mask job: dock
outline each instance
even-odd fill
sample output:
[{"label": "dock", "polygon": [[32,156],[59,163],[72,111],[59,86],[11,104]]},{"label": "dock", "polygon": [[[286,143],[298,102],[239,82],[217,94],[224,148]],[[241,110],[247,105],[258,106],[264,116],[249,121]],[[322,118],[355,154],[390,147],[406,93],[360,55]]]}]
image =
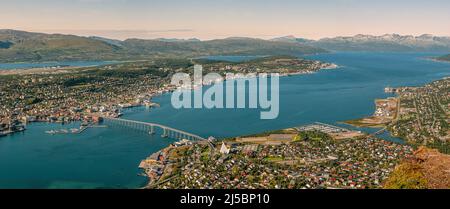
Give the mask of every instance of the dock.
[{"label": "dock", "polygon": [[78,129],[70,129],[70,131],[66,129],[54,130],[46,131],[46,133],[51,134],[80,134],[82,133],[89,128],[106,128],[109,126],[103,125],[90,125],[86,126],[82,126]]}]

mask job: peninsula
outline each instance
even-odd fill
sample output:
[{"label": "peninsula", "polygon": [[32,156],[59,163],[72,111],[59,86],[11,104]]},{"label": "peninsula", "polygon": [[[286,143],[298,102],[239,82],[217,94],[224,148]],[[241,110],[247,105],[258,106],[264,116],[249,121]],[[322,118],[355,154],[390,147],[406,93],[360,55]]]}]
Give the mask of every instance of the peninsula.
[{"label": "peninsula", "polygon": [[212,139],[206,141],[194,142],[183,140],[155,153],[148,158],[142,161],[140,166],[149,178],[150,182],[146,188],[175,189],[281,189],[353,188],[357,189],[370,188],[382,188],[384,182],[400,161],[411,156],[413,148],[409,146],[385,141],[364,133],[321,123],[316,123],[308,125],[296,127],[249,136],[238,137],[219,141]]},{"label": "peninsula", "polygon": [[450,120],[449,116],[450,112],[449,106],[450,98],[449,94],[450,90],[450,78],[446,78],[433,82],[422,87],[412,87],[386,88],[386,92],[394,92],[398,96],[386,99],[377,100],[376,105],[376,110],[373,116],[366,118],[355,120],[347,121],[348,124],[359,126],[372,127],[384,127],[394,136],[401,138],[415,146],[427,146],[438,149],[443,153],[450,154],[450,128],[449,124]]},{"label": "peninsula", "polygon": [[366,127],[382,127],[390,132],[394,136],[402,138],[411,146],[418,148],[411,157],[403,160],[396,168],[390,177],[386,182],[385,187],[398,189],[399,188],[420,189],[427,188],[448,189],[450,185],[450,128],[449,124],[450,120],[450,111],[449,106],[450,98],[449,94],[450,90],[450,78],[446,78],[430,83],[422,87],[412,87],[386,88],[386,91],[396,93],[396,97],[376,101],[376,111],[373,116],[366,118],[356,120],[346,121],[349,124]]}]

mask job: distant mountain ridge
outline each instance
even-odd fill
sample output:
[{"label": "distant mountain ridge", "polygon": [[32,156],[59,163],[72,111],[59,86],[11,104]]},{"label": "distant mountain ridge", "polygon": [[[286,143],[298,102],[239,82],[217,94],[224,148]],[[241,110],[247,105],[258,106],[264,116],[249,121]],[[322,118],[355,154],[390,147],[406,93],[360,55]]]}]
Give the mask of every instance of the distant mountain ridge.
[{"label": "distant mountain ridge", "polygon": [[[305,43],[311,46],[333,51],[368,51],[391,52],[409,52],[413,51],[420,52],[450,52],[450,37],[442,37],[426,34],[418,36],[406,35],[404,36],[396,34],[387,34],[379,36],[367,35],[360,34],[353,36],[344,36],[332,38],[325,38],[315,41],[311,40],[303,41],[306,39],[300,39],[299,43]],[[271,39],[274,41],[291,41],[296,40],[299,38],[291,37],[287,38],[280,37],[282,38]]]},{"label": "distant mountain ridge", "polygon": [[30,32],[13,30],[0,30],[0,62],[39,61],[80,60],[122,60],[145,59],[156,57],[191,57],[213,55],[299,55],[323,53],[328,51],[299,43],[293,43],[277,42],[259,39],[249,38],[231,38],[206,41],[201,41],[197,39],[155,39],[151,40],[135,39],[128,39],[124,41],[117,40],[100,37],[84,37],[71,35],[35,33]]},{"label": "distant mountain ridge", "polygon": [[168,42],[200,42],[202,41],[196,38],[185,39],[169,38],[159,38],[157,39],[153,39],[156,40]]},{"label": "distant mountain ridge", "polygon": [[[326,38],[318,40],[312,40],[290,36],[276,38],[269,40],[241,37],[234,37],[205,41],[197,39],[172,39],[168,38],[152,39],[128,39],[123,41],[99,37],[85,37],[73,35],[52,34],[38,33],[4,29],[0,29],[0,62],[41,61],[82,60],[133,60],[160,57],[191,57],[214,55],[301,55],[323,53],[330,51],[363,51],[386,52],[450,52],[450,37],[442,37],[426,34],[419,36],[404,36],[396,34],[388,34],[380,36],[364,35],[349,36],[345,37]],[[448,57],[444,57],[440,60],[448,60]]]},{"label": "distant mountain ridge", "polygon": [[12,30],[0,30],[0,41],[4,43],[9,43],[7,47],[0,47],[0,62],[33,61],[45,61],[68,60],[81,60],[88,56],[91,59],[112,58],[115,53],[120,49],[119,47],[106,42],[94,39],[71,35],[34,33]]},{"label": "distant mountain ridge", "polygon": [[443,61],[447,61],[450,62],[450,54],[443,56],[437,58],[437,60]]},{"label": "distant mountain ridge", "polygon": [[280,37],[272,39],[270,40],[272,41],[285,42],[296,43],[294,42],[303,43],[311,43],[315,41],[313,40],[311,40],[302,38],[298,38],[292,35],[287,36],[281,37]]},{"label": "distant mountain ridge", "polygon": [[89,38],[105,42],[112,45],[118,46],[122,46],[122,41],[114,39],[110,39],[102,37],[94,36],[90,36]]}]

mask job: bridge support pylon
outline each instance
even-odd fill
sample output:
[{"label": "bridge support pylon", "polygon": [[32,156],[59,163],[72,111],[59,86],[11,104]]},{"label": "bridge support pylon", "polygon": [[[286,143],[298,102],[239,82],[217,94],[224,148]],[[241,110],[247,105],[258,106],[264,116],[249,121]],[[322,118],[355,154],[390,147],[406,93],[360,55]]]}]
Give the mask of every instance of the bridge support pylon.
[{"label": "bridge support pylon", "polygon": [[155,133],[154,126],[150,126],[150,130],[149,133],[150,135],[154,135]]},{"label": "bridge support pylon", "polygon": [[162,133],[161,137],[165,138],[169,137],[169,131],[167,129],[163,129],[163,135]]},{"label": "bridge support pylon", "polygon": [[160,136],[163,138],[186,139],[194,141],[195,140],[206,140],[206,139],[200,136],[196,135],[176,129],[162,125],[153,123],[149,123],[124,119],[116,118],[111,118],[105,117],[104,120],[105,123],[109,123],[113,125],[114,126],[122,126],[128,128],[133,129],[136,131],[147,133],[152,135],[156,133],[155,128],[155,127],[159,128],[163,130],[163,134]]}]

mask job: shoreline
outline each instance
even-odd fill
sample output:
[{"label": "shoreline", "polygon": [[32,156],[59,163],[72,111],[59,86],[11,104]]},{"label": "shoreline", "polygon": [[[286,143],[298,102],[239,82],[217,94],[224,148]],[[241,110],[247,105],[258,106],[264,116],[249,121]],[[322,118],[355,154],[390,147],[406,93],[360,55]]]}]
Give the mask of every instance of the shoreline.
[{"label": "shoreline", "polygon": [[[285,74],[279,74],[279,77],[298,76],[312,74],[318,72],[322,70],[328,70],[340,68],[339,66],[335,65],[333,66],[328,68],[324,68],[318,71],[310,72],[289,73]],[[131,104],[130,106],[122,107],[122,109],[127,109],[141,107],[145,107],[156,108],[161,106],[157,103],[151,102],[150,106],[144,103],[138,104]],[[175,91],[175,90],[180,87],[175,87],[171,88],[162,90],[157,90],[159,91],[163,91],[159,94],[151,95],[151,97],[158,96]],[[32,121],[28,122],[29,124],[34,123],[52,123],[56,124],[59,123],[63,123],[58,121],[54,122],[44,120],[40,120],[38,121]],[[220,83],[228,81],[231,81],[249,78],[245,76],[243,77],[237,77],[229,79],[225,79],[219,82]],[[5,134],[0,133],[0,137],[2,137],[26,131],[26,128],[25,130],[17,131],[10,132]],[[81,120],[77,120],[69,121],[66,123],[69,124],[73,122],[82,122],[83,120],[79,119]],[[207,87],[213,85],[214,81],[213,83],[207,84],[203,84],[202,87]],[[183,90],[194,91],[199,89],[197,88],[194,88],[190,89],[181,89]],[[119,103],[115,105],[119,105],[122,103]]]},{"label": "shoreline", "polygon": [[[67,73],[71,70],[76,70],[85,68],[100,67],[110,65],[114,65],[124,63],[135,62],[148,61],[146,60],[133,60],[129,61],[111,60],[102,61],[98,60],[92,61],[54,61],[32,62],[20,62],[4,63],[0,63],[1,64],[46,64],[46,63],[50,64],[55,63],[55,66],[42,66],[34,67],[18,68],[6,69],[0,68],[0,76],[7,75],[17,75],[40,74],[50,74]],[[81,63],[86,62],[101,62],[100,64],[86,65],[81,66],[62,64],[57,64],[62,62],[77,63],[77,62]]]},{"label": "shoreline", "polygon": [[[417,94],[429,96],[426,92],[433,90],[445,88],[445,84],[442,83],[449,79],[449,77],[442,77],[439,79],[420,86],[412,87],[400,87],[395,91],[396,95],[395,97],[389,97],[385,99],[376,99],[375,102],[376,107],[373,115],[363,118],[344,121],[342,122],[354,127],[365,128],[382,128],[389,133],[390,136],[401,139],[407,144],[413,146],[419,146],[421,145],[430,148],[436,148],[443,154],[448,153],[448,148],[445,147],[449,141],[448,130],[447,135],[440,133],[436,135],[432,135],[433,140],[424,144],[420,141],[417,140],[425,135],[417,133],[425,130],[429,133],[438,133],[432,128],[435,126],[430,126],[429,129],[423,129],[424,126],[421,122],[420,118],[427,117],[426,111],[420,112],[420,108],[431,108],[437,103],[418,103],[413,95]],[[443,107],[440,100],[436,96],[438,107]],[[407,120],[416,116],[418,120]],[[448,115],[449,112],[445,113],[445,108],[441,110],[444,111],[443,115]],[[442,85],[432,86],[435,84],[441,82]],[[438,130],[445,130],[447,129],[439,127]]]},{"label": "shoreline", "polygon": [[[191,85],[191,88],[186,88],[182,86],[175,87],[171,90],[172,92],[179,89],[184,90],[192,90],[190,91],[197,90],[200,86],[203,87],[211,86],[214,84],[219,84],[227,81],[231,81],[243,79],[254,78],[259,76],[258,73],[250,73],[249,74],[242,76],[230,78],[226,79],[226,75],[224,79],[217,81],[211,81],[208,83],[203,83],[202,85],[194,84]],[[270,74],[279,74],[276,76],[281,77],[286,77],[297,76],[314,74],[324,70],[333,70],[341,68],[342,67],[338,65],[333,63],[329,63],[328,62],[329,66],[322,68],[319,69],[315,71],[296,72],[288,73],[282,73],[284,74],[276,73],[259,73],[260,74],[264,74],[268,77],[273,76]],[[251,74],[251,76],[248,75]]]},{"label": "shoreline", "polygon": [[[342,67],[338,65],[333,63],[323,63],[328,65],[315,71],[297,72],[290,73],[278,74],[279,77],[283,77],[298,76],[313,74],[319,72],[323,70],[332,70],[337,69]],[[160,89],[156,90],[156,94],[149,95],[150,98],[163,95],[163,94],[170,93],[179,89],[181,90],[196,91],[199,87],[192,85],[190,89],[185,89],[181,86],[165,87],[161,87]],[[137,104],[131,104],[120,108],[125,109],[136,107],[159,107],[159,105],[153,102],[149,99],[150,104],[148,105],[144,102]],[[12,71],[16,71],[15,75],[36,74],[33,68],[26,70],[10,70]],[[225,78],[217,83],[222,83],[228,81],[232,81],[236,80],[249,78],[248,76],[244,75],[245,76],[235,77],[229,79]],[[56,71],[65,71],[60,73],[70,72],[67,69],[45,69],[53,72],[54,73],[59,73]],[[54,123],[62,123],[57,121],[53,122],[45,120],[38,121],[31,121],[27,123],[41,122]],[[203,83],[200,87],[206,87],[211,86],[216,82],[212,82],[208,83]],[[12,132],[5,135],[0,134],[0,137],[2,137],[20,132],[27,131],[26,130]],[[71,70],[79,69],[84,67],[67,67]],[[82,119],[77,119],[79,120],[67,121],[70,122],[82,122]],[[118,103],[113,105],[120,106],[125,103]],[[253,77],[259,77],[256,72]],[[4,75],[0,69],[0,76]],[[40,68],[35,70],[38,71],[43,70]],[[17,71],[25,72],[23,73],[17,73]],[[269,76],[271,76],[270,73],[265,73]],[[7,72],[9,70],[3,70]],[[88,113],[84,116],[89,115]]]},{"label": "shoreline", "polygon": [[443,60],[438,58],[440,57],[426,57],[422,58],[425,60],[441,63],[450,63],[450,60]]}]

